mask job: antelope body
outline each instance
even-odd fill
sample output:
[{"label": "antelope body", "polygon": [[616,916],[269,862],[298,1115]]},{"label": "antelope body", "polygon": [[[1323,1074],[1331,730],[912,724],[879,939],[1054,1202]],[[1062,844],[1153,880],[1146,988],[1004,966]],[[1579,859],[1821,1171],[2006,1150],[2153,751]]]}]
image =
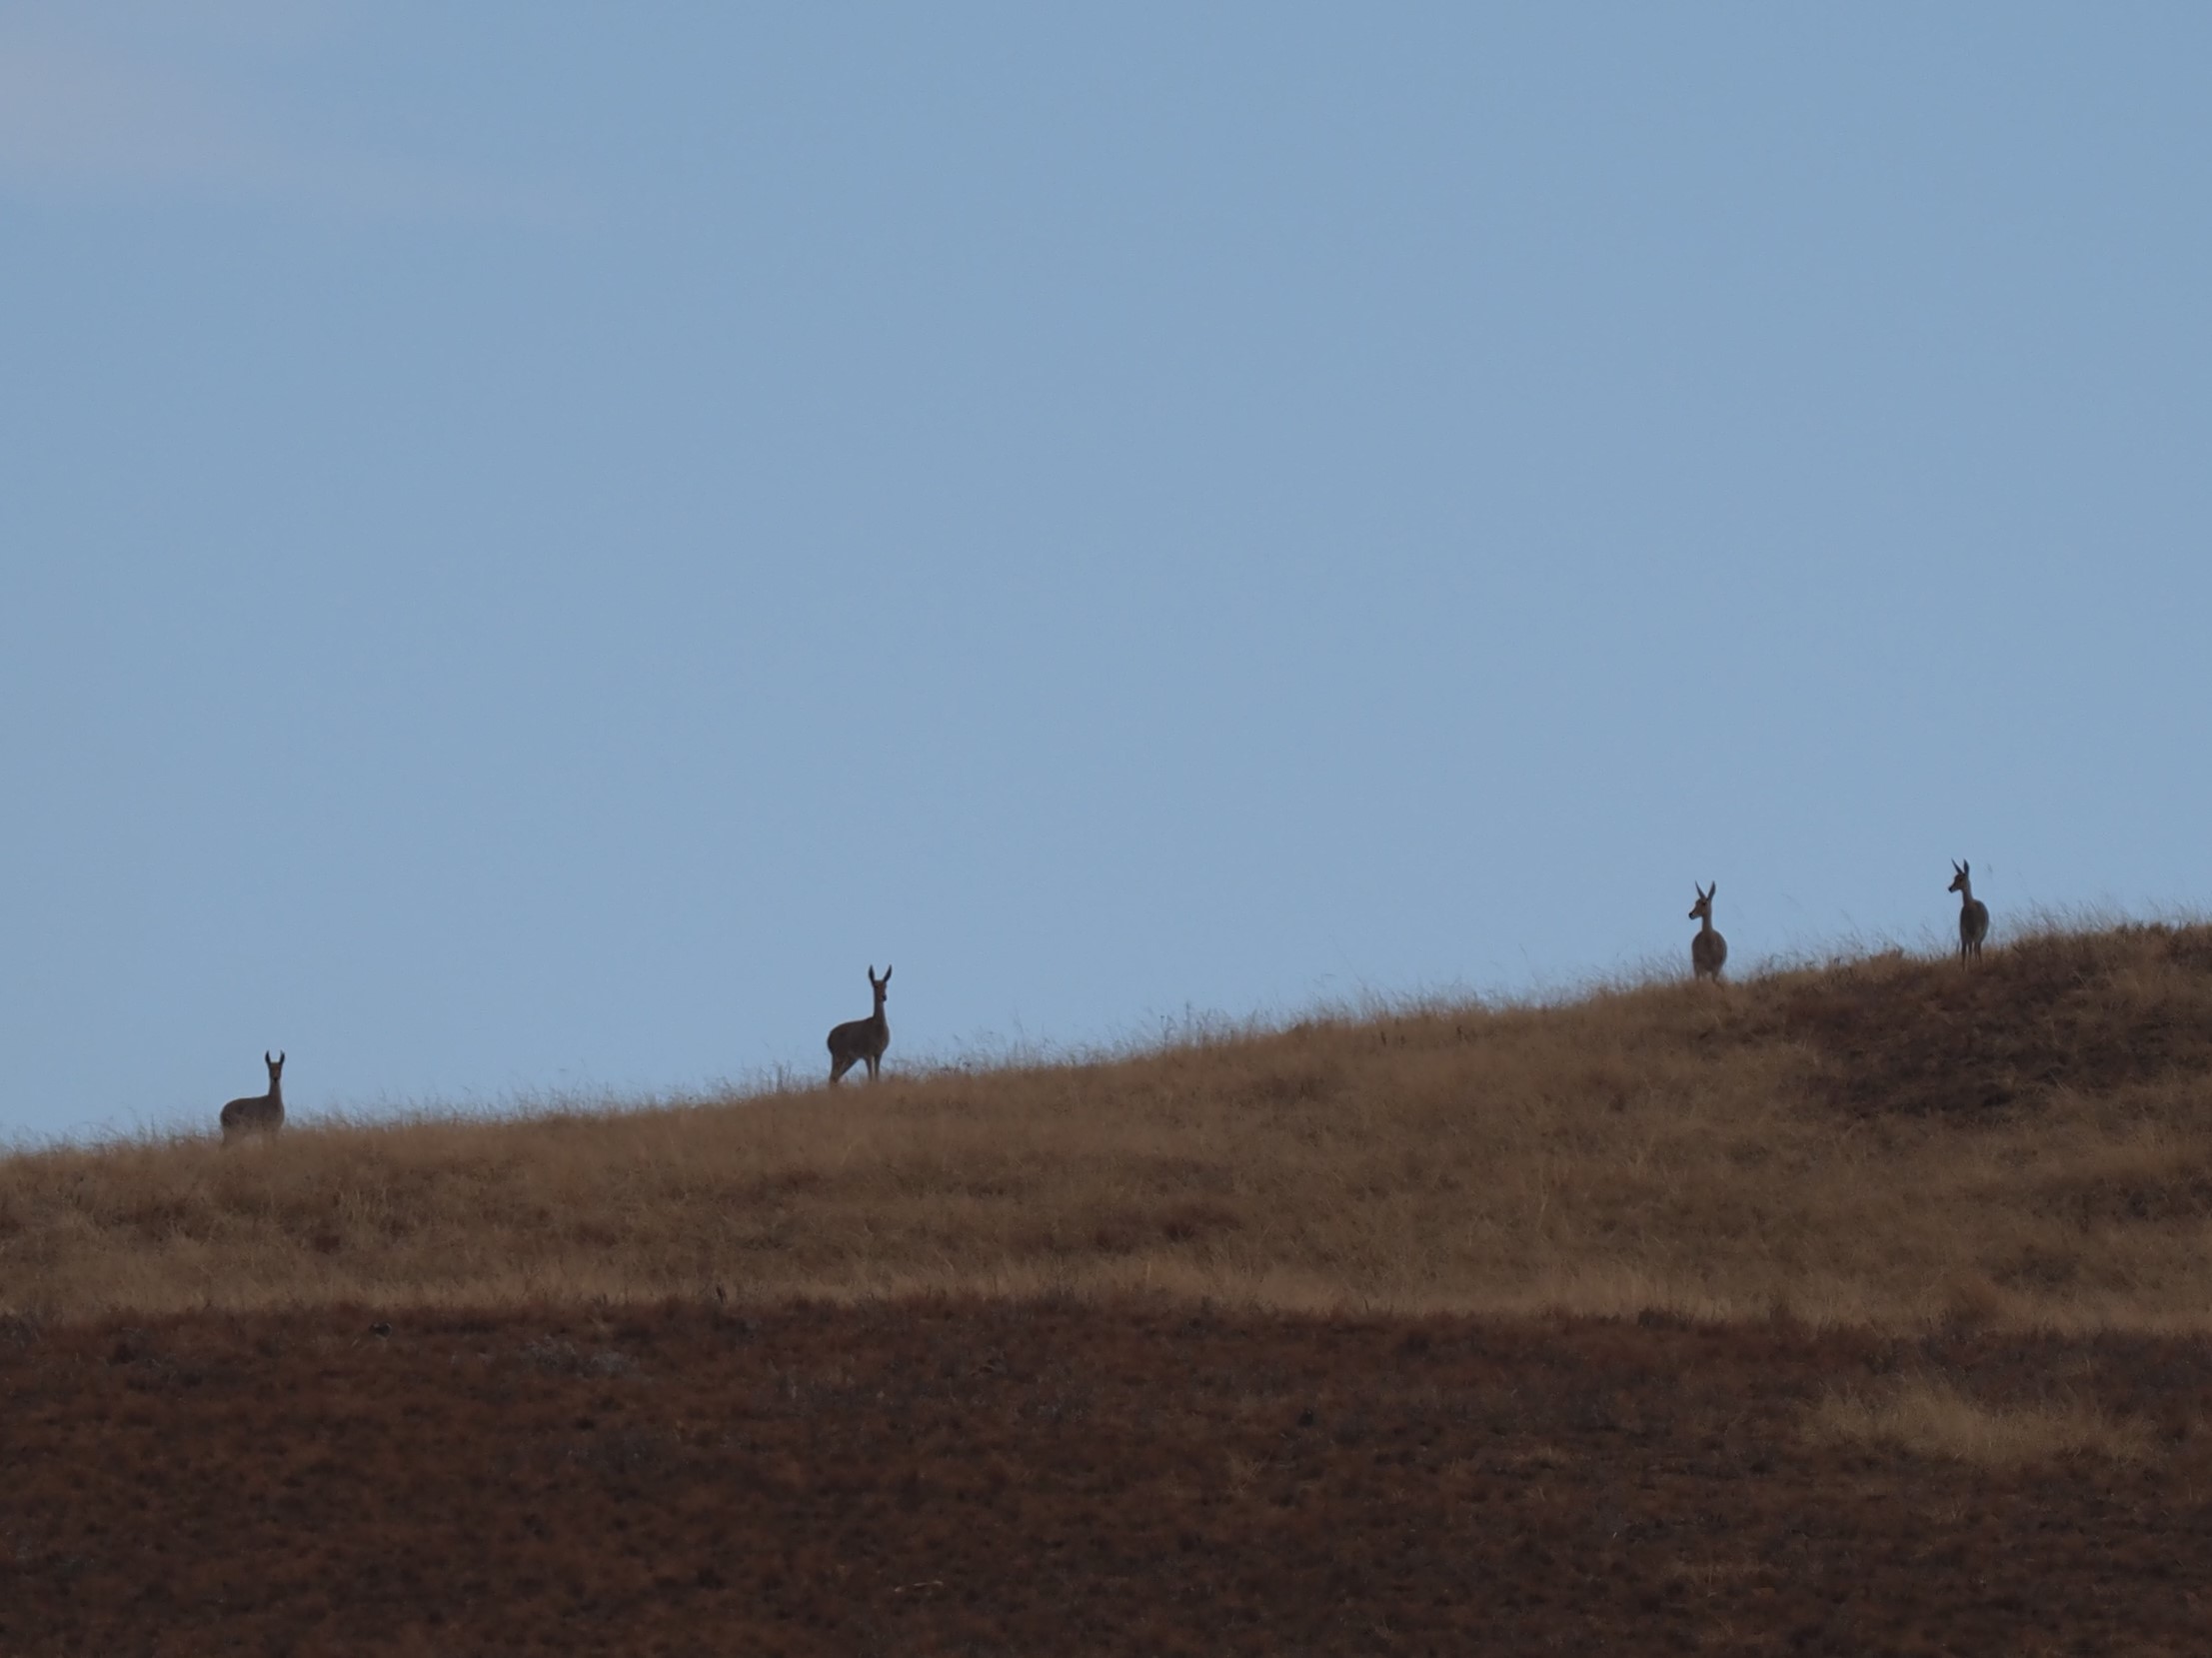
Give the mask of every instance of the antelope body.
[{"label": "antelope body", "polygon": [[1954,861],[1954,877],[1947,890],[1958,892],[1962,900],[1959,922],[1960,949],[1959,958],[1963,962],[1980,958],[1989,923],[1987,906],[1970,894],[1970,862]]},{"label": "antelope body", "polygon": [[888,1047],[890,1033],[885,1006],[892,969],[889,963],[880,980],[870,964],[868,974],[874,997],[874,1012],[869,1018],[837,1024],[828,1034],[827,1045],[831,1061],[830,1083],[835,1085],[854,1064],[865,1060],[871,1080],[878,1078],[882,1056]]},{"label": "antelope body", "polygon": [[1693,937],[1691,949],[1694,978],[1718,980],[1726,959],[1727,949],[1725,938],[1712,926],[1712,899],[1717,890],[1717,881],[1708,888],[1697,888],[1697,900],[1688,914],[1688,918],[1699,919],[1702,923],[1699,932]]},{"label": "antelope body", "polygon": [[281,1075],[286,1056],[281,1052],[271,1057],[265,1049],[265,1062],[270,1077],[267,1094],[233,1099],[222,1107],[220,1118],[225,1143],[250,1134],[276,1132],[284,1123],[285,1111],[281,1091]]}]

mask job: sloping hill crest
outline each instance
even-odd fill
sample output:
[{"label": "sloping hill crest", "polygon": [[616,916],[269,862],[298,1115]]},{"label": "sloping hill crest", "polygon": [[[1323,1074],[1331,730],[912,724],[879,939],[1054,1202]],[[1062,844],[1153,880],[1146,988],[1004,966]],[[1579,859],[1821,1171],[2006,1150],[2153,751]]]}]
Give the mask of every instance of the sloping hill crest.
[{"label": "sloping hill crest", "polygon": [[1211,1037],[1090,1062],[892,1077],[875,1087],[759,1093],[621,1113],[295,1124],[273,1143],[229,1149],[194,1137],[22,1152],[0,1160],[0,1309],[46,1319],[211,1308],[513,1304],[1141,1292],[1289,1309],[1798,1318],[1900,1328],[1947,1324],[2199,1331],[2212,1307],[2212,927],[2160,924],[2034,934],[1992,952],[1978,968],[1892,952],[1758,974],[1727,986],[1645,981],[1543,1006],[1431,1005]]}]

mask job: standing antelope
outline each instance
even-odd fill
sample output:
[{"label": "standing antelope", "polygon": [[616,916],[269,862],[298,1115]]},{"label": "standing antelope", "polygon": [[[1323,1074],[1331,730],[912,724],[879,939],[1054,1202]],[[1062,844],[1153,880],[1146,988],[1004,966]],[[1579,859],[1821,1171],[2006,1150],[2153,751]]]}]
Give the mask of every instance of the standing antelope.
[{"label": "standing antelope", "polygon": [[1697,892],[1697,899],[1687,917],[1701,920],[1700,931],[1693,937],[1691,950],[1694,979],[1712,978],[1717,982],[1726,959],[1727,949],[1725,938],[1712,925],[1712,899],[1717,890],[1717,880],[1709,889],[1692,886]]},{"label": "standing antelope", "polygon": [[874,996],[874,1012],[869,1018],[837,1024],[828,1034],[827,1045],[831,1060],[830,1084],[836,1085],[844,1073],[856,1063],[865,1060],[872,1080],[878,1078],[882,1056],[888,1047],[890,1033],[885,1008],[892,967],[888,964],[880,980],[869,965],[868,975]]},{"label": "standing antelope", "polygon": [[281,1091],[281,1075],[286,1057],[281,1051],[272,1058],[265,1049],[265,1061],[269,1075],[269,1088],[265,1095],[235,1098],[222,1107],[220,1118],[225,1143],[252,1133],[275,1133],[282,1125],[286,1114]]},{"label": "standing antelope", "polygon": [[1986,905],[1972,896],[1969,877],[1970,863],[1954,860],[1954,877],[1947,890],[1958,892],[1962,899],[1959,921],[1960,948],[1959,957],[1962,962],[1980,959],[1989,924],[1989,915]]}]

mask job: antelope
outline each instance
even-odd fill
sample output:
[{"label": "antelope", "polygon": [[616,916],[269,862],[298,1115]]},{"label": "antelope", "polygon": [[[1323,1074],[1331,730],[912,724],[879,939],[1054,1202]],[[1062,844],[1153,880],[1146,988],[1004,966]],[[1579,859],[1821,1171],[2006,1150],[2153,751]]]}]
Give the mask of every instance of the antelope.
[{"label": "antelope", "polygon": [[1947,890],[1959,892],[1962,901],[1959,919],[1959,957],[1962,963],[1979,960],[1989,924],[1989,915],[1986,905],[1971,895],[1970,880],[1970,862],[1954,861],[1954,877]]},{"label": "antelope", "polygon": [[1717,982],[1726,958],[1727,948],[1725,939],[1712,925],[1712,899],[1717,890],[1717,880],[1709,889],[1692,886],[1697,892],[1697,899],[1687,917],[1701,920],[1700,931],[1693,937],[1691,950],[1694,979],[1711,978]]},{"label": "antelope", "polygon": [[220,1115],[224,1143],[254,1133],[275,1133],[282,1125],[286,1114],[281,1091],[281,1075],[286,1057],[281,1051],[272,1058],[265,1049],[265,1062],[270,1077],[267,1094],[233,1099],[223,1106]]},{"label": "antelope", "polygon": [[830,1083],[834,1086],[855,1063],[865,1060],[871,1080],[878,1078],[882,1056],[888,1047],[890,1032],[884,1008],[893,967],[888,964],[885,972],[879,980],[870,963],[868,975],[874,996],[874,1012],[869,1018],[839,1023],[828,1033],[827,1046],[831,1061]]}]

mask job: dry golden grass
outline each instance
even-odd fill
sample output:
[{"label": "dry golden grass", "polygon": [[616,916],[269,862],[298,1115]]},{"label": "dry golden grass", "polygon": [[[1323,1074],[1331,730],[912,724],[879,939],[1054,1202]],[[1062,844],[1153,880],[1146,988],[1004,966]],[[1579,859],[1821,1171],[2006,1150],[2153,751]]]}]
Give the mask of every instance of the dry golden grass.
[{"label": "dry golden grass", "polygon": [[1921,1376],[1904,1379],[1879,1392],[1831,1390],[1810,1413],[1807,1431],[1817,1443],[1895,1447],[1913,1454],[1992,1468],[2015,1468],[2077,1455],[2130,1463],[2145,1460],[2154,1448],[2152,1425],[2139,1420],[2113,1420],[2083,1401],[2005,1406],[1978,1401],[1944,1377]]},{"label": "dry golden grass", "polygon": [[1294,1309],[1769,1316],[1909,1329],[1941,1324],[2205,1331],[2212,1315],[2212,928],[2149,926],[2028,937],[1991,953],[1980,970],[1894,954],[1766,974],[1722,988],[1663,982],[1600,991],[1560,1006],[1412,1010],[1194,1042],[1116,1060],[919,1077],[603,1115],[290,1126],[276,1142],[224,1149],[209,1138],[28,1151],[0,1159],[0,1307],[63,1320],[113,1311],[363,1304],[463,1305],[702,1294],[847,1300],[911,1292],[1151,1291]]}]

